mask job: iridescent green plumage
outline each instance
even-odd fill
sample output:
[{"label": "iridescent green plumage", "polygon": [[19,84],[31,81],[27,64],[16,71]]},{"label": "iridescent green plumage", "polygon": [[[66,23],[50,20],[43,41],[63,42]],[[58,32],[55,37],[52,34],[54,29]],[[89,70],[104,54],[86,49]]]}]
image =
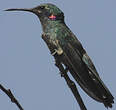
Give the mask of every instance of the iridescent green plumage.
[{"label": "iridescent green plumage", "polygon": [[[74,78],[87,94],[96,100],[102,103],[107,107],[112,107],[112,103],[114,103],[113,99],[114,99],[112,95],[105,85],[102,81],[97,72],[94,65],[79,41],[71,31],[66,25],[64,21],[64,15],[62,11],[59,8],[52,4],[43,4],[41,5],[31,9],[10,9],[6,11],[10,11],[19,10],[25,11],[29,11],[32,12],[38,16],[42,25],[43,31],[42,37],[46,43],[51,52],[51,53],[54,57],[55,55],[59,56],[59,60],[61,60],[61,63],[64,64]],[[49,17],[52,15],[54,18]]]},{"label": "iridescent green plumage", "polygon": [[[61,50],[62,48],[62,54],[64,58],[63,57],[62,63],[67,67],[68,67],[70,72],[74,78],[79,84],[87,93],[89,95],[96,100],[100,102],[103,102],[106,107],[111,107],[113,102],[113,97],[110,92],[104,84],[100,78],[91,60],[84,49],[79,41],[71,31],[66,25],[64,22],[64,17],[63,15],[63,19],[57,20],[53,20],[47,19],[46,22],[43,18],[40,23],[44,23],[45,27],[42,25],[43,26],[43,30],[45,37],[51,38],[50,39],[49,45],[50,43],[54,45],[56,45],[55,46],[54,50],[58,50],[56,52],[57,55],[60,47]],[[57,10],[58,8],[55,6],[51,4],[49,4],[50,8],[49,10],[50,13],[56,15],[62,13],[64,12]],[[51,12],[52,9],[52,13]],[[46,4],[45,5],[46,7]]]}]

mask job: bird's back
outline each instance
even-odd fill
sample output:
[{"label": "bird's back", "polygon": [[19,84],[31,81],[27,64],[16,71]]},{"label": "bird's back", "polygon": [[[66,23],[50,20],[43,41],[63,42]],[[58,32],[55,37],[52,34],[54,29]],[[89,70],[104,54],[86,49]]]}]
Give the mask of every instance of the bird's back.
[{"label": "bird's back", "polygon": [[65,24],[59,24],[57,28],[56,26],[54,31],[54,28],[52,31],[52,35],[58,42],[58,46],[59,44],[63,51],[62,61],[65,65],[66,66],[68,67],[71,74],[78,83],[89,96],[100,102],[105,103],[103,104],[107,107],[112,107],[113,99],[114,99],[110,92],[101,79],[98,74],[96,70],[94,65],[79,41],[75,36]]}]

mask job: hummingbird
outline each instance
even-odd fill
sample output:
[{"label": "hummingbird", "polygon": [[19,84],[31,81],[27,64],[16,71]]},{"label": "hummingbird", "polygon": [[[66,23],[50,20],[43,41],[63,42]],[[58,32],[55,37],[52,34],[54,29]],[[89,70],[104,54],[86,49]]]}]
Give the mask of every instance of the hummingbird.
[{"label": "hummingbird", "polygon": [[8,9],[4,11],[27,11],[33,13],[39,17],[42,27],[42,32],[43,30],[42,37],[42,38],[45,42],[51,53],[51,55],[55,57],[56,56],[58,57],[58,61],[65,66],[70,73],[83,90],[92,98],[97,101],[104,104],[104,106],[108,108],[108,107],[112,108],[112,104],[114,103],[114,98],[109,90],[101,79],[92,61],[85,50],[80,42],[70,29],[68,27],[65,23],[64,18],[64,13],[55,5],[50,3],[46,3],[44,4],[40,4],[39,6],[32,8],[21,8]]}]

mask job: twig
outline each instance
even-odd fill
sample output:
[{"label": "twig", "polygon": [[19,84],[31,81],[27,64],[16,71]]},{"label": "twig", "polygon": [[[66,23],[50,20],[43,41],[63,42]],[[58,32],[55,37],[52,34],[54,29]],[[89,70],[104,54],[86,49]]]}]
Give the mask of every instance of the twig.
[{"label": "twig", "polygon": [[68,73],[67,75],[68,69],[66,68],[65,70],[64,68],[61,63],[60,63],[56,61],[56,64],[54,64],[58,67],[62,77],[64,77],[65,80],[68,86],[71,90],[76,99],[76,100],[79,105],[81,110],[87,110],[86,106],[85,106],[83,101],[78,91],[74,82],[69,78]]},{"label": "twig", "polygon": [[20,110],[24,110],[16,98],[15,98],[10,89],[6,90],[8,89],[5,89],[0,83],[0,88],[11,100],[11,102],[16,104],[19,109]]}]

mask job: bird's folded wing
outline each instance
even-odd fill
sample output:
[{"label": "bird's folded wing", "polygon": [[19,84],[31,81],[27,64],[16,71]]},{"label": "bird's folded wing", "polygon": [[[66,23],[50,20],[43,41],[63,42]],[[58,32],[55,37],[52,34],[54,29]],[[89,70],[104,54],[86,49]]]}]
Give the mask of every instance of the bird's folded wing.
[{"label": "bird's folded wing", "polygon": [[[66,45],[61,46],[63,50],[65,58],[69,60],[66,61],[68,62],[73,71],[73,74],[71,75],[76,74],[73,76],[75,79],[79,79],[79,82],[81,86],[88,94],[89,95],[93,98],[99,101],[102,101],[104,97],[104,101],[106,97],[111,97],[112,99],[112,96],[110,92],[107,88],[103,82],[100,78],[91,60],[84,50],[81,50],[84,48],[80,47],[77,47],[82,45],[77,45],[76,47],[76,44],[68,42],[68,43],[64,44]],[[78,42],[77,44],[79,44]]]}]

